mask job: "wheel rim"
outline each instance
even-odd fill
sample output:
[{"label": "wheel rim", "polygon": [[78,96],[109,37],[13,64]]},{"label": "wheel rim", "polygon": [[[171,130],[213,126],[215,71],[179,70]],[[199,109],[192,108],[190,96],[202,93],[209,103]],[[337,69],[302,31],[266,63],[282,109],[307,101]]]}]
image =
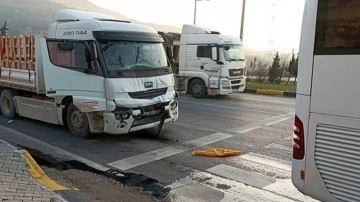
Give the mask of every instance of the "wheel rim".
[{"label": "wheel rim", "polygon": [[2,112],[6,114],[10,113],[10,108],[11,104],[9,99],[5,97],[5,99],[4,97],[1,101],[1,106]]},{"label": "wheel rim", "polygon": [[70,120],[73,127],[76,131],[82,131],[85,126],[85,120],[83,114],[79,110],[75,110],[71,115]]},{"label": "wheel rim", "polygon": [[199,85],[194,85],[193,87],[193,91],[195,94],[199,94],[201,90],[201,86]]}]

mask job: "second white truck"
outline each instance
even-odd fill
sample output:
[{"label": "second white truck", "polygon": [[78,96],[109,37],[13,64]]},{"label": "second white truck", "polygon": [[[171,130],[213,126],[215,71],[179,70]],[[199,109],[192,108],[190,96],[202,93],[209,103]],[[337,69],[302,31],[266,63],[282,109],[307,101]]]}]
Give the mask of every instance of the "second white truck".
[{"label": "second white truck", "polygon": [[207,28],[191,25],[183,25],[180,41],[174,40],[170,42],[174,50],[176,86],[178,91],[185,91],[194,97],[199,98],[203,98],[209,95],[224,95],[237,92],[244,92],[246,83],[246,64],[242,42],[239,37],[223,35],[216,31]]}]

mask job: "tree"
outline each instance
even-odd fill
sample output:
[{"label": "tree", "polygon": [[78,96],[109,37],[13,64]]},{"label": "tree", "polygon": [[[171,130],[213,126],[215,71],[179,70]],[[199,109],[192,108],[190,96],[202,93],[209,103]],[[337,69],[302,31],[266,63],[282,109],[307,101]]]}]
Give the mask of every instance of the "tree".
[{"label": "tree", "polygon": [[297,79],[298,67],[299,54],[298,53],[295,63],[294,72],[293,72],[295,77],[293,85],[294,84],[295,85]]},{"label": "tree", "polygon": [[295,56],[296,55],[292,54],[292,57],[286,70],[288,73],[288,79],[286,85],[288,85],[289,81],[291,76],[293,76],[292,72],[294,68],[295,63],[296,61]]},{"label": "tree", "polygon": [[294,84],[295,84],[297,76],[298,64],[298,55],[296,59],[295,60],[295,56],[293,53],[292,58],[289,63],[289,65],[287,69],[287,70],[289,74],[287,83],[288,85],[291,76],[295,77]]},{"label": "tree", "polygon": [[262,83],[263,83],[264,80],[267,73],[267,69],[268,63],[264,63],[262,60],[258,60],[257,66],[256,67],[256,71],[255,69],[254,73],[256,77],[256,81]]},{"label": "tree", "polygon": [[271,83],[274,83],[279,77],[280,72],[281,74],[280,59],[278,52],[277,52],[274,58],[273,57],[273,62],[271,66],[270,66],[268,71],[269,75],[268,81]]},{"label": "tree", "polygon": [[285,73],[289,63],[288,62],[287,56],[282,55],[280,58],[280,67],[278,77],[279,75],[278,79],[275,80],[275,83],[279,84],[281,82],[283,75],[284,77],[284,73]]}]

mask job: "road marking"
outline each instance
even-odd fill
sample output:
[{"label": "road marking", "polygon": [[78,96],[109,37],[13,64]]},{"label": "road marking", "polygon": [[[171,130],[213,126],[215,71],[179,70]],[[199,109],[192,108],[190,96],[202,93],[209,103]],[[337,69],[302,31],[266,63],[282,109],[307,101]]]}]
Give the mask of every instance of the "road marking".
[{"label": "road marking", "polygon": [[156,150],[145,153],[109,163],[107,164],[124,171],[132,168],[152,162],[158,160],[174,155],[199,147],[200,147],[233,137],[233,135],[226,134],[222,133],[217,133],[210,135],[189,141],[183,143],[175,146],[171,146]]},{"label": "road marking", "polygon": [[[235,135],[231,135],[223,133],[216,133],[196,139],[179,144],[180,145],[166,147],[162,149],[155,150],[145,153],[108,163],[108,165],[113,167],[124,171],[139,166],[158,160],[172,156],[195,148],[204,146],[210,144],[233,137]],[[235,130],[228,131],[243,134],[260,128],[263,126],[267,126],[271,124],[277,123],[281,121],[286,120],[293,116],[289,114],[284,114],[277,116],[258,122],[260,123],[251,124],[239,127]]]},{"label": "road marking", "polygon": [[[180,202],[188,201],[194,202],[199,201],[208,201],[210,196],[217,196],[218,199],[219,193],[222,198],[219,202],[238,201],[250,202],[255,201],[280,202],[295,201],[289,198],[270,191],[246,185],[243,183],[221,177],[210,173],[204,172],[195,172],[190,175],[174,183],[183,185],[174,187],[170,185],[166,187],[173,187],[170,192],[171,201]],[[198,189],[194,190],[195,186]],[[201,191],[201,189],[205,189]]]},{"label": "road marking", "polygon": [[280,144],[272,143],[268,145],[263,148],[278,150],[289,152],[292,152],[293,150],[294,149],[290,146]]},{"label": "road marking", "polygon": [[280,195],[289,197],[290,198],[298,201],[315,202],[321,202],[303,194],[297,190],[293,184],[292,185],[291,179],[277,179],[276,182],[267,186],[263,187],[264,190],[267,190]]},{"label": "road marking", "polygon": [[293,114],[287,113],[285,114],[283,114],[276,116],[260,121],[256,123],[250,124],[229,130],[228,131],[242,134],[258,129],[264,126],[269,126],[287,120],[291,118],[293,118]]},{"label": "road marking", "polygon": [[241,155],[239,156],[235,156],[228,160],[230,161],[232,166],[252,171],[255,171],[260,174],[275,178],[285,179],[291,177],[291,172],[286,170],[281,169],[261,163],[256,162],[242,158]]},{"label": "road marking", "polygon": [[[264,98],[266,99],[260,99],[245,97],[247,98],[242,98],[245,100],[251,100],[265,102],[277,104],[283,104],[294,105],[296,102],[296,100],[282,101],[271,99],[269,99],[269,97]],[[285,99],[289,99],[289,98],[282,98],[282,100]],[[293,98],[290,98],[290,100],[291,99]]]},{"label": "road marking", "polygon": [[273,112],[258,110],[249,109],[240,107],[234,107],[224,106],[219,103],[220,104],[211,104],[195,102],[189,101],[180,100],[178,101],[188,103],[202,105],[212,107],[224,108],[229,109],[233,109],[247,111],[261,113],[268,114],[270,114],[274,115],[279,113]]},{"label": "road marking", "polygon": [[270,118],[266,120],[264,124],[265,126],[269,126],[275,124],[276,124],[289,119],[294,117],[293,113],[286,113],[288,114],[284,114]]},{"label": "road marking", "polygon": [[280,159],[275,158],[259,154],[251,152],[250,152],[240,156],[240,158],[266,165],[278,168],[283,170],[290,171],[291,171],[291,162]]},{"label": "road marking", "polygon": [[276,180],[275,178],[270,177],[246,170],[238,168],[233,167],[228,165],[221,164],[216,166],[215,166],[206,170],[206,171],[222,177],[246,184],[254,187],[261,188],[265,186],[269,185],[277,181]]}]

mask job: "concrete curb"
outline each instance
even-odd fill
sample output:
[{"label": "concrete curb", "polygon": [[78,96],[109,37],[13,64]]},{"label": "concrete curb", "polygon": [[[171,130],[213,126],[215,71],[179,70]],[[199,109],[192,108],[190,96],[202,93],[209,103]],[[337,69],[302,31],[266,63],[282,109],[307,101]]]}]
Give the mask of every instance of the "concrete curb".
[{"label": "concrete curb", "polygon": [[266,95],[273,96],[279,96],[292,97],[296,97],[296,93],[294,92],[289,92],[277,90],[263,89],[245,89],[244,93],[250,93]]},{"label": "concrete curb", "polygon": [[54,191],[71,190],[71,189],[66,187],[51,179],[50,179],[42,169],[33,158],[30,153],[26,150],[23,150],[23,153],[26,161],[29,166],[29,170],[31,175],[35,180],[37,182],[44,187],[45,187],[50,190]]}]

